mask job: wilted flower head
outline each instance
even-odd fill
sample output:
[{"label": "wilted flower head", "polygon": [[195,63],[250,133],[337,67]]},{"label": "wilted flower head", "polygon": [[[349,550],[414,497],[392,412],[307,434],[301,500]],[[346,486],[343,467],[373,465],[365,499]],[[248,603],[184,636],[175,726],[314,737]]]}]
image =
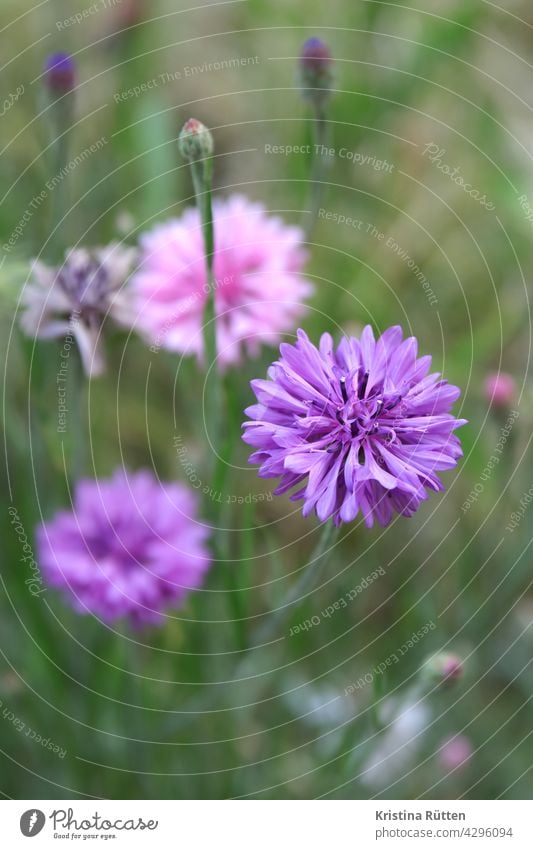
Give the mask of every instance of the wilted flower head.
[{"label": "wilted flower head", "polygon": [[442,742],[438,752],[438,758],[441,768],[447,772],[456,770],[463,766],[469,760],[473,753],[473,748],[470,739],[464,735],[456,735],[456,736],[448,738]]},{"label": "wilted flower head", "polygon": [[323,106],[330,97],[333,82],[332,65],[332,56],[329,48],[319,37],[311,37],[304,43],[300,56],[300,65],[301,83],[304,96],[317,106]]},{"label": "wilted flower head", "polygon": [[197,520],[196,497],[182,484],[160,483],[148,470],[129,474],[119,469],[112,478],[105,480],[82,480],[77,484],[73,510],[60,512],[39,527],[37,534],[39,561],[43,576],[50,586],[62,590],[77,612],[92,614],[107,622],[125,618],[135,625],[163,622],[163,610],[181,603],[189,591],[200,586],[210,563],[205,543],[208,532]]},{"label": "wilted flower head", "polygon": [[448,413],[461,391],[435,374],[428,375],[431,357],[417,357],[417,343],[414,337],[403,340],[401,327],[390,327],[376,342],[371,328],[366,326],[360,340],[344,337],[335,350],[332,338],[328,333],[323,334],[318,349],[300,329],[296,345],[281,344],[281,357],[268,369],[269,380],[256,380],[251,383],[259,402],[246,411],[253,421],[245,423],[244,440],[258,449],[249,460],[261,464],[260,477],[282,477],[276,495],[298,487],[291,500],[304,499],[303,515],[315,510],[321,522],[332,517],[336,525],[353,520],[360,511],[368,527],[376,520],[383,525],[389,524],[395,512],[410,517],[427,497],[427,489],[442,490],[443,486],[436,472],[454,467],[462,452],[454,430],[465,422]]},{"label": "wilted flower head", "polygon": [[69,54],[62,52],[58,52],[50,55],[46,60],[44,66],[44,80],[45,84],[51,92],[57,95],[65,94],[70,91],[75,87],[76,79],[76,65],[74,60]]},{"label": "wilted flower head", "polygon": [[496,407],[505,408],[509,408],[515,398],[516,386],[514,378],[509,374],[504,372],[490,373],[485,380],[485,396],[488,403]]},{"label": "wilted flower head", "polygon": [[[306,258],[302,245],[303,234],[299,228],[286,225],[279,217],[269,216],[262,205],[235,194],[228,199],[214,201],[213,210],[215,237],[214,273],[217,345],[221,365],[239,361],[241,346],[250,354],[256,354],[261,343],[274,344],[286,330],[290,330],[305,311],[303,301],[312,291],[311,285],[300,273]],[[202,323],[204,306],[209,293],[200,214],[196,208],[189,208],[181,217],[157,226],[141,238],[142,257],[133,281],[139,313],[138,321],[153,345],[203,357]]]},{"label": "wilted flower head", "polygon": [[112,242],[109,246],[89,250],[81,248],[68,251],[63,266],[50,267],[38,261],[33,262],[31,280],[24,289],[22,297],[23,311],[21,318],[21,325],[26,334],[43,339],[61,337],[71,333],[76,339],[85,370],[88,374],[97,375],[103,371],[104,365],[100,339],[103,323],[107,317],[122,325],[130,326],[134,313],[128,288],[124,285],[132,269],[136,255],[136,249],[124,247]]},{"label": "wilted flower head", "polygon": [[214,150],[214,144],[212,136],[210,132],[206,126],[196,119],[192,118],[186,122],[181,131],[179,136],[178,143],[179,149],[181,154],[186,161],[191,162],[211,156]]}]

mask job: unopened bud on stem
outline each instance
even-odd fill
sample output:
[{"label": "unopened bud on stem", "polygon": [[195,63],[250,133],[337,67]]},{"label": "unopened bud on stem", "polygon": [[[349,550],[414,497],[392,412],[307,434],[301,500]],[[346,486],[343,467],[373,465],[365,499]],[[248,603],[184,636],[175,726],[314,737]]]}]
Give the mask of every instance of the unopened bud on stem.
[{"label": "unopened bud on stem", "polygon": [[46,87],[52,94],[61,95],[68,93],[74,89],[76,82],[76,64],[71,56],[63,52],[59,52],[50,55],[46,60],[44,66],[44,82]]},{"label": "unopened bud on stem", "polygon": [[426,679],[431,683],[439,684],[437,683],[449,684],[459,679],[463,676],[464,669],[462,660],[456,655],[452,653],[441,652],[427,659],[423,668],[423,673]]},{"label": "unopened bud on stem", "polygon": [[318,37],[309,38],[304,44],[300,56],[300,66],[301,84],[304,96],[318,109],[323,109],[330,97],[333,82],[332,63],[332,57],[328,46]]},{"label": "unopened bud on stem", "polygon": [[516,384],[514,378],[509,374],[502,372],[488,374],[484,385],[485,397],[488,403],[497,408],[508,409],[512,404],[516,394]]},{"label": "unopened bud on stem", "polygon": [[184,159],[189,163],[212,156],[214,149],[214,145],[212,135],[205,125],[192,117],[184,125],[180,133],[178,141],[179,150]]}]

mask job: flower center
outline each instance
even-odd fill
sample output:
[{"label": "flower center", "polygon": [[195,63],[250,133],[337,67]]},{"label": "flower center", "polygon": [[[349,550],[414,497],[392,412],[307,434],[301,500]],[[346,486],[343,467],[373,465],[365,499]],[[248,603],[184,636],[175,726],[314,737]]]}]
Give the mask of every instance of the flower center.
[{"label": "flower center", "polygon": [[385,392],[383,382],[374,385],[367,396],[369,374],[360,370],[355,379],[350,381],[357,391],[349,393],[347,386],[347,378],[343,375],[339,381],[343,403],[337,407],[336,416],[338,422],[343,428],[345,437],[351,440],[360,440],[369,435],[380,433],[389,441],[395,436],[394,431],[387,419],[392,410],[402,401],[402,395],[399,391]]},{"label": "flower center", "polygon": [[57,281],[72,303],[73,310],[85,313],[98,313],[106,310],[106,297],[108,289],[109,279],[106,269],[96,260],[90,258],[82,262],[67,261],[58,272]]}]

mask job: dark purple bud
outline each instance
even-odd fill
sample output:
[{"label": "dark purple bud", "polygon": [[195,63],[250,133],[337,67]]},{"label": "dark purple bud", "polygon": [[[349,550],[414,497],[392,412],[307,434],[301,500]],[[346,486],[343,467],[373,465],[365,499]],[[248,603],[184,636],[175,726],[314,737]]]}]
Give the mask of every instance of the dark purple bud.
[{"label": "dark purple bud", "polygon": [[332,66],[332,57],[328,46],[319,37],[312,37],[304,43],[300,56],[300,62],[301,82],[305,97],[318,106],[323,106],[330,96],[333,81]]},{"label": "dark purple bud", "polygon": [[59,52],[50,55],[46,60],[44,66],[44,80],[45,84],[50,91],[57,95],[64,94],[74,89],[76,82],[76,65],[72,57],[65,53]]},{"label": "dark purple bud", "polygon": [[314,71],[321,70],[330,66],[332,61],[331,53],[327,45],[319,37],[312,37],[305,42],[302,48],[301,55],[301,64],[307,70]]}]

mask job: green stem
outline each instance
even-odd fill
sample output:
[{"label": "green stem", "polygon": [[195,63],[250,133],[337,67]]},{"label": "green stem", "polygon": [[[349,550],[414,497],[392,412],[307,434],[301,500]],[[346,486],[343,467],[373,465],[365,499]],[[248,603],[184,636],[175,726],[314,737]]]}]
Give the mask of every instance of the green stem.
[{"label": "green stem", "polygon": [[[252,650],[270,641],[286,620],[298,607],[298,602],[302,601],[312,588],[316,586],[328,559],[325,555],[329,553],[338,531],[330,520],[324,524],[320,537],[304,569],[300,578],[288,593],[280,607],[270,614],[266,622],[255,630],[249,643],[230,680],[223,685],[226,690],[229,684],[236,682],[242,677],[248,674]],[[203,712],[211,710],[219,702],[218,692],[209,694],[207,698],[194,696],[185,706],[186,714],[181,716],[166,729],[166,733],[172,732],[192,722]]]},{"label": "green stem", "polygon": [[327,559],[324,555],[328,552],[337,530],[332,521],[327,521],[323,526],[321,534],[307,564],[298,580],[288,593],[280,607],[271,614],[266,622],[258,628],[252,638],[251,647],[255,647],[270,640],[276,633],[289,616],[296,610],[303,599],[318,583]]},{"label": "green stem", "polygon": [[54,249],[58,259],[63,257],[65,250],[69,245],[69,213],[70,209],[69,196],[69,181],[68,174],[62,174],[63,168],[67,165],[70,145],[69,140],[69,132],[73,117],[71,97],[67,96],[51,104],[47,113],[51,140],[51,155],[52,179],[59,178],[50,190],[51,196],[51,217],[54,230]]},{"label": "green stem", "polygon": [[317,108],[312,122],[313,130],[313,150],[311,171],[309,179],[309,194],[307,204],[308,209],[304,216],[304,229],[308,241],[312,236],[322,203],[324,192],[324,180],[328,156],[322,148],[328,147],[328,126],[325,113],[322,108]]},{"label": "green stem", "polygon": [[210,428],[213,435],[212,441],[215,453],[215,459],[212,464],[213,480],[219,477],[220,473],[219,465],[222,461],[222,424],[221,415],[222,387],[220,374],[216,362],[217,353],[216,330],[215,284],[213,269],[214,257],[214,233],[211,192],[212,178],[212,159],[209,157],[203,160],[191,162],[191,170],[197,206],[201,215],[207,273],[208,292],[203,315],[203,335],[206,369],[211,368],[213,373],[212,384],[206,395],[205,410],[206,429]]},{"label": "green stem", "polygon": [[69,414],[67,418],[66,462],[66,473],[71,484],[75,484],[85,473],[86,457],[86,451],[88,443],[87,425],[86,384],[81,357],[76,347],[73,352],[69,361],[67,384],[67,405],[69,409]]},{"label": "green stem", "polygon": [[385,684],[384,677],[385,673],[374,675],[372,685],[372,702],[370,708],[370,720],[373,731],[380,732],[383,728],[380,715],[379,705],[383,698],[385,690]]}]

